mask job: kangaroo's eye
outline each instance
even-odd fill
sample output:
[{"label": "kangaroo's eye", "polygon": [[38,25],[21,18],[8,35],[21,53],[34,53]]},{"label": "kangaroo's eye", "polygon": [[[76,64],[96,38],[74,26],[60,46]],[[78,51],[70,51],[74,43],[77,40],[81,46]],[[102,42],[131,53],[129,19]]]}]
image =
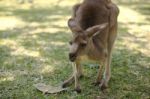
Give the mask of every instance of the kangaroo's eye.
[{"label": "kangaroo's eye", "polygon": [[69,44],[72,45],[72,41],[69,41]]},{"label": "kangaroo's eye", "polygon": [[84,43],[79,44],[82,46],[80,47],[84,47],[88,44]]}]

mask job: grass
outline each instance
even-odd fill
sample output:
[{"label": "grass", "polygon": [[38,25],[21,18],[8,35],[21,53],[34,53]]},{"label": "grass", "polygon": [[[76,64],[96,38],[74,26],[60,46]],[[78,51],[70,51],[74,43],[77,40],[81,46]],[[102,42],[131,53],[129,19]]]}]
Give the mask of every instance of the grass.
[{"label": "grass", "polygon": [[97,68],[93,68],[89,65],[83,64],[85,77],[79,81],[82,83],[82,93],[78,94],[73,91],[69,91],[73,88],[73,84],[68,91],[63,93],[55,94],[43,94],[35,89],[32,85],[36,83],[43,82],[49,84],[56,85],[62,82],[72,73],[72,69],[70,64],[68,60],[68,41],[70,40],[71,34],[66,24],[67,19],[71,16],[71,6],[81,0],[55,0],[57,1],[49,0],[35,0],[34,4],[23,4],[21,5],[16,2],[16,0],[1,0],[0,3],[0,98],[3,99],[94,99],[100,97],[100,99],[149,99],[150,97],[150,31],[149,29],[150,25],[150,6],[150,2],[145,0],[135,0],[129,1],[124,0],[116,2],[119,6],[120,10],[119,23],[118,38],[116,42],[113,54],[112,66],[112,76],[111,80],[109,84],[109,88],[103,93],[98,87],[91,85],[92,81],[96,78]]}]

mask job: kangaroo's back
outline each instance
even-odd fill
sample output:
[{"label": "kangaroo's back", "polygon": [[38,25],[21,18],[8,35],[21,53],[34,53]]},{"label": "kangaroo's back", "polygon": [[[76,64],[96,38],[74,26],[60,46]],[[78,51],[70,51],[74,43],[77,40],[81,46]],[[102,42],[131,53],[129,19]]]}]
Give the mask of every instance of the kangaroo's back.
[{"label": "kangaroo's back", "polygon": [[80,25],[84,30],[95,25],[101,24],[109,21],[109,11],[106,7],[105,5],[106,5],[104,1],[105,0],[85,0],[76,13],[77,19],[78,17],[78,23],[79,21]]}]

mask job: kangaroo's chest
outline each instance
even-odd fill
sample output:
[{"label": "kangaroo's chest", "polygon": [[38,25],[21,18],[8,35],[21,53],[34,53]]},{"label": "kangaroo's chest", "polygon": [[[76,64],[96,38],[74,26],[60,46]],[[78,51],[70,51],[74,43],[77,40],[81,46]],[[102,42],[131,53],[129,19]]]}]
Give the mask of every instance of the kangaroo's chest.
[{"label": "kangaroo's chest", "polygon": [[80,59],[83,63],[84,60],[84,62],[89,61],[87,62],[95,63],[100,62],[99,59],[97,59],[93,57],[93,58],[87,55],[82,55],[81,57],[80,55]]}]

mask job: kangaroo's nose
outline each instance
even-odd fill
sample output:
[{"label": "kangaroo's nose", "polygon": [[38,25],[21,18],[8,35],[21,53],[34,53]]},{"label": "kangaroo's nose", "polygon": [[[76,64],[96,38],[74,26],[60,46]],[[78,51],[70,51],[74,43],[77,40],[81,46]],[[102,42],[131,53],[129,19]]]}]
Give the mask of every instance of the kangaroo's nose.
[{"label": "kangaroo's nose", "polygon": [[69,60],[73,62],[73,60],[74,62],[76,58],[76,54],[74,53],[69,53]]}]

